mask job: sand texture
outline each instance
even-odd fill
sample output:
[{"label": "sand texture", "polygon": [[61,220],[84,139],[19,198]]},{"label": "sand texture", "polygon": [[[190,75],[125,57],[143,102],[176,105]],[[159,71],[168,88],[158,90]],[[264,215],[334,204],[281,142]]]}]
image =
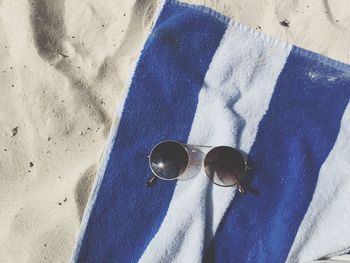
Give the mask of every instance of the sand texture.
[{"label": "sand texture", "polygon": [[[90,0],[0,0],[0,218],[0,262],[67,262],[72,251],[80,222],[112,122],[117,120],[115,113],[121,94],[126,88],[134,65],[154,20],[154,14],[158,4],[156,0],[117,1],[113,0],[98,1]],[[269,35],[345,62],[350,63],[350,5],[347,0],[318,1],[292,0],[237,1],[227,0],[216,1],[190,0],[190,3],[203,4]]]}]

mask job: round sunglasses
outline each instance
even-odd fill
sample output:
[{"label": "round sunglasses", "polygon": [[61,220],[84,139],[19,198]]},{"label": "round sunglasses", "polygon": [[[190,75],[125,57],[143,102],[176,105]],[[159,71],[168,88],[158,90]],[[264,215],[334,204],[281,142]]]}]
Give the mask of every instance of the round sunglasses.
[{"label": "round sunglasses", "polygon": [[211,181],[218,186],[227,187],[237,186],[239,192],[244,193],[245,191],[241,183],[241,181],[249,168],[241,153],[233,147],[225,146],[209,147],[211,146],[200,146],[180,143],[173,141],[163,141],[153,147],[148,157],[149,159],[149,165],[153,174],[148,180],[146,186],[153,186],[155,183],[157,178],[164,180],[186,179],[190,177],[191,165],[202,164],[202,161],[198,161],[198,153],[196,157],[197,150],[192,150],[204,147],[208,147],[212,148],[205,154],[203,163],[206,174]]}]

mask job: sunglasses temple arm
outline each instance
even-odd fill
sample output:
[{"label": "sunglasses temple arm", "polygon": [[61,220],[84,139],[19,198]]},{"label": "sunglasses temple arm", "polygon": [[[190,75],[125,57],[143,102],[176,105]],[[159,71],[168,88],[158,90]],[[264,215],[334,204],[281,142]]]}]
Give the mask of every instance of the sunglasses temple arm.
[{"label": "sunglasses temple arm", "polygon": [[240,193],[244,194],[245,192],[245,188],[244,190],[243,186],[238,183],[237,186]]},{"label": "sunglasses temple arm", "polygon": [[157,177],[154,175],[150,176],[147,180],[146,185],[147,187],[151,187],[154,186],[157,180]]},{"label": "sunglasses temple arm", "polygon": [[236,181],[237,187],[240,193],[244,194],[245,193],[245,189],[244,188],[234,176],[234,180]]},{"label": "sunglasses temple arm", "polygon": [[240,183],[238,179],[233,175],[232,176],[233,178],[236,183],[238,189],[241,194],[244,194],[245,193],[245,189],[244,188]]}]

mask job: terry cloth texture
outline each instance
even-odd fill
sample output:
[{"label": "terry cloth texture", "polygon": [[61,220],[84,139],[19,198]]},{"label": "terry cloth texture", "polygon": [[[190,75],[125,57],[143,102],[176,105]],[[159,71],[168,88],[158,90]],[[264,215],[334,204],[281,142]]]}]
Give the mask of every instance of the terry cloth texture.
[{"label": "terry cloth texture", "polygon": [[[85,212],[80,232],[71,262],[302,262],[347,252],[350,248],[350,66],[274,39],[229,19],[205,7],[188,5],[174,1],[165,1],[160,8],[158,19],[146,42],[135,69],[129,88],[119,109],[120,120],[111,131],[97,179]],[[213,185],[202,170],[195,178],[179,182],[158,181],[154,187],[146,188],[145,182],[150,174],[147,156],[152,147],[163,140],[172,140],[200,145],[226,145],[241,149],[253,169],[246,178],[257,193],[239,194],[235,187],[226,188]]]}]

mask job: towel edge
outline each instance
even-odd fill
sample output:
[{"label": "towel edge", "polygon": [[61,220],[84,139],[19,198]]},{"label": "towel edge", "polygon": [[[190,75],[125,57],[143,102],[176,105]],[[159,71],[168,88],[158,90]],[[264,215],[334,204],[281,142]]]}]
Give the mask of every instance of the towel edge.
[{"label": "towel edge", "polygon": [[[122,115],[123,110],[124,106],[132,81],[135,72],[141,56],[143,51],[143,47],[138,55],[137,59],[132,68],[128,83],[122,93],[119,104],[114,115],[112,124],[102,156],[96,175],[91,192],[88,199],[83,215],[82,219],[78,233],[75,243],[69,262],[73,263],[77,261],[79,253],[86,230],[93,206],[94,206],[101,184],[103,180],[109,159],[111,151],[113,147],[117,132],[119,124],[119,119],[117,122],[117,117]],[[160,15],[160,14],[168,0],[160,0],[157,8],[154,15],[154,19],[155,23],[151,26],[150,33],[152,31]]]}]

